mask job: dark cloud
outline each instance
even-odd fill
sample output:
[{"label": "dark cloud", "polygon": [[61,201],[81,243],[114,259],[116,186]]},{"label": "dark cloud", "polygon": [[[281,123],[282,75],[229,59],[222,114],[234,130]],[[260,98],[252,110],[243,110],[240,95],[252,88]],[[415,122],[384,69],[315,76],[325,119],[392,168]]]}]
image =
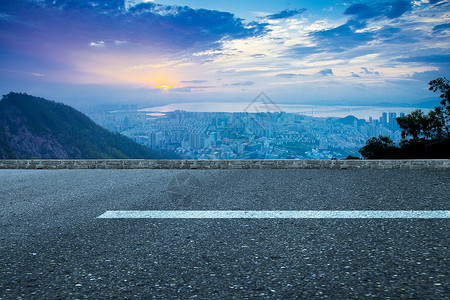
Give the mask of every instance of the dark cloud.
[{"label": "dark cloud", "polygon": [[319,31],[312,33],[312,37],[316,40],[321,48],[329,51],[340,52],[357,47],[358,46],[364,44],[377,38],[377,33],[373,32],[357,32],[357,30],[362,29],[366,27],[366,23],[353,20],[349,20],[348,22],[332,29]]},{"label": "dark cloud", "polygon": [[198,84],[208,82],[205,80],[191,80],[189,81],[180,81],[184,83]]},{"label": "dark cloud", "polygon": [[390,6],[388,3],[385,16],[391,19],[400,17],[401,16],[405,13],[411,10],[412,10],[412,5],[410,1],[395,1],[397,2],[393,2]]},{"label": "dark cloud", "polygon": [[[401,58],[395,60],[396,62],[417,63],[424,64],[437,67],[439,71],[430,71],[430,73],[422,72],[426,75],[435,74],[431,72],[435,72],[440,75],[438,77],[448,76],[450,73],[450,53],[439,53],[441,54],[420,55]],[[416,75],[415,78],[417,78],[421,75]],[[427,80],[430,79],[430,76],[427,76]],[[438,50],[433,50],[436,52]]]},{"label": "dark cloud", "polygon": [[310,34],[316,42],[319,49],[334,52],[342,52],[353,49],[359,46],[364,45],[372,41],[377,40],[393,44],[416,42],[416,36],[412,30],[401,34],[402,30],[399,26],[395,27],[389,25],[376,30],[372,28],[368,31],[363,31],[371,21],[382,19],[396,19],[412,9],[412,5],[410,1],[401,0],[397,1],[373,2],[355,4],[347,8],[344,14],[352,17],[344,24],[331,29],[314,32]]},{"label": "dark cloud", "polygon": [[367,20],[379,17],[385,17],[391,19],[397,18],[404,14],[412,9],[412,5],[410,1],[405,1],[401,0],[399,1],[394,1],[378,3],[364,4],[355,4],[346,9],[344,14],[353,16],[356,20]]},{"label": "dark cloud", "polygon": [[332,76],[334,75],[332,69],[324,69],[320,71],[319,70],[318,75],[323,76]]},{"label": "dark cloud", "polygon": [[429,0],[429,3],[434,5],[435,4],[442,4],[443,1],[444,3],[447,1],[443,0]]},{"label": "dark cloud", "polygon": [[450,23],[448,23],[444,24],[436,25],[433,29],[433,33],[441,33],[443,31],[449,31],[450,29]]},{"label": "dark cloud", "polygon": [[72,0],[45,0],[36,2],[44,2],[47,6],[51,6],[56,7],[63,9],[86,9],[86,8],[90,9],[109,10],[113,11],[114,10],[119,10],[124,8],[124,0],[105,0],[98,2],[94,1]]},{"label": "dark cloud", "polygon": [[360,72],[363,74],[377,75],[381,74],[377,71],[375,71],[371,68],[363,67],[360,68],[364,71]]},{"label": "dark cloud", "polygon": [[280,12],[270,15],[266,16],[267,19],[269,19],[273,20],[289,18],[302,13],[306,11],[306,8],[301,8],[303,9],[284,10]]},{"label": "dark cloud", "polygon": [[351,15],[355,16],[360,19],[369,19],[374,17],[378,15],[376,9],[370,6],[363,4],[354,4],[345,10],[344,14],[347,15]]},{"label": "dark cloud", "polygon": [[427,71],[423,72],[414,72],[411,76],[411,78],[416,79],[427,82],[433,79],[440,77],[444,77],[444,75],[446,75],[439,71]]},{"label": "dark cloud", "polygon": [[6,18],[0,18],[0,25],[2,29],[2,46],[12,46],[20,49],[15,50],[29,51],[35,54],[41,52],[50,55],[60,53],[66,49],[79,49],[88,46],[92,43],[103,44],[104,48],[118,46],[117,41],[122,41],[128,44],[121,44],[135,49],[129,51],[152,53],[156,50],[160,49],[172,52],[191,48],[206,49],[220,44],[220,40],[256,36],[266,32],[265,24],[257,23],[247,23],[230,13],[203,9],[193,9],[186,6],[166,6],[153,3],[143,3],[128,10],[124,9],[122,0],[87,1],[73,0],[50,0],[38,2],[29,0],[0,0],[0,14],[9,16]]},{"label": "dark cloud", "polygon": [[402,36],[398,34],[403,31],[400,28],[391,26],[385,26],[377,30],[373,30],[365,32],[360,32],[359,30],[366,28],[368,24],[364,21],[360,21],[351,19],[344,24],[331,29],[319,31],[312,33],[311,36],[316,40],[319,47],[315,51],[320,52],[320,49],[324,49],[335,52],[341,52],[355,48],[374,40],[381,40],[387,43],[413,43],[418,33],[414,32],[406,33]]}]

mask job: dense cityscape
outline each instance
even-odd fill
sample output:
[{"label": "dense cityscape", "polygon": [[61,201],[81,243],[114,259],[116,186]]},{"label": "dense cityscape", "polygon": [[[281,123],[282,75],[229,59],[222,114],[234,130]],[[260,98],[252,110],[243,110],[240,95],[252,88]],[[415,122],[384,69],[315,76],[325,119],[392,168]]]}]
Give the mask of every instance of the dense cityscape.
[{"label": "dense cityscape", "polygon": [[264,112],[255,113],[251,112],[191,112],[180,110],[169,112],[155,112],[139,111],[135,105],[107,106],[98,107],[95,112],[88,114],[96,123],[112,131],[120,133],[143,145],[155,150],[162,149],[173,150],[184,158],[195,159],[320,159],[345,158],[349,156],[360,156],[358,151],[370,137],[382,135],[390,137],[394,142],[399,143],[401,136],[400,129],[395,120],[397,113],[385,112],[378,118],[360,119],[350,115],[344,118],[333,118],[313,117],[295,113],[288,113],[280,111]]}]

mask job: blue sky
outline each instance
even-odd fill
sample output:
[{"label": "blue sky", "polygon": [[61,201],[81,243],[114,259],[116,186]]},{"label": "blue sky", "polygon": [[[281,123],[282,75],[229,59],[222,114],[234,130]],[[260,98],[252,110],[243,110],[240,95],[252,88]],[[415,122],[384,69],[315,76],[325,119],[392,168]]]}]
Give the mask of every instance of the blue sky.
[{"label": "blue sky", "polygon": [[263,90],[276,102],[288,104],[373,104],[381,102],[413,103],[434,95],[427,90],[427,82],[437,77],[450,76],[450,4],[446,1],[302,1],[298,0],[274,1],[238,1],[232,0],[210,1],[173,1],[169,0],[124,2],[120,0],[1,0],[0,5],[0,92],[18,91],[61,101],[77,107],[99,103],[135,103],[158,106],[172,103],[191,102],[235,102],[250,101]]}]

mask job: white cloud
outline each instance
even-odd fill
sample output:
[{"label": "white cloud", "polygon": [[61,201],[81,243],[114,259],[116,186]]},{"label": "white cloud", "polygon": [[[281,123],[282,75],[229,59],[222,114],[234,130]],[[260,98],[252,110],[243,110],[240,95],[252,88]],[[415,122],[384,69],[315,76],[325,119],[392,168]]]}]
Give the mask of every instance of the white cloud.
[{"label": "white cloud", "polygon": [[92,47],[103,47],[105,46],[105,42],[103,41],[99,41],[95,42],[91,42],[90,45]]}]

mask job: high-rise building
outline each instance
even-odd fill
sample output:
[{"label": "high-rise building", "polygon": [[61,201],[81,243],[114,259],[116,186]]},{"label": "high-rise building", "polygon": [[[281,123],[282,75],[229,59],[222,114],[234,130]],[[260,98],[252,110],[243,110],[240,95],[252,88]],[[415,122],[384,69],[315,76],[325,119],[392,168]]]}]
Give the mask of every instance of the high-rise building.
[{"label": "high-rise building", "polygon": [[383,112],[381,117],[380,118],[380,123],[383,125],[381,126],[387,127],[387,113],[385,112]]},{"label": "high-rise building", "polygon": [[160,132],[153,132],[149,134],[149,147],[152,149],[157,149],[162,148],[162,142],[164,137],[164,133],[159,131]]},{"label": "high-rise building", "polygon": [[396,118],[397,114],[394,112],[390,112],[389,115],[389,126],[391,130],[395,130],[397,126]]},{"label": "high-rise building", "polygon": [[203,148],[204,146],[204,140],[201,136],[200,134],[194,133],[189,135],[190,144],[191,148],[198,149]]}]

